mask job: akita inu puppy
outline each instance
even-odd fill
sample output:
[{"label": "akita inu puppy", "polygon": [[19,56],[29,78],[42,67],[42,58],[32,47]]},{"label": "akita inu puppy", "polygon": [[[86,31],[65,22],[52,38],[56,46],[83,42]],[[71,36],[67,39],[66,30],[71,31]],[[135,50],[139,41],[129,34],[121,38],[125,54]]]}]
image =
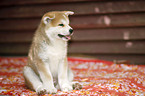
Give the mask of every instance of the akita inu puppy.
[{"label": "akita inu puppy", "polygon": [[[57,89],[59,89],[63,91],[70,91],[73,89],[72,86],[73,75],[72,71],[68,68],[67,59],[67,41],[71,39],[71,37],[69,37],[73,34],[73,30],[69,25],[69,20],[68,15],[72,15],[75,13],[71,11],[55,11],[53,12],[49,12],[45,14],[42,18],[42,19],[33,39],[32,44],[29,51],[28,58],[28,62],[27,66],[24,67],[24,71],[23,73],[25,80],[27,86],[31,89],[35,91],[39,94],[52,93],[56,93],[57,91]],[[77,84],[79,85],[75,87],[81,86],[82,85]]]}]

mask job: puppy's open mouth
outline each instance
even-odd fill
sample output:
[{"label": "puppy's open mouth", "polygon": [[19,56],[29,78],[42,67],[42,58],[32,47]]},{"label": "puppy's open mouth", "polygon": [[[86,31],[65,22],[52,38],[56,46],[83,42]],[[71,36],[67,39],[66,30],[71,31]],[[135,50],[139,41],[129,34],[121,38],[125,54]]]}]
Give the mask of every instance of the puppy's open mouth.
[{"label": "puppy's open mouth", "polygon": [[71,35],[64,35],[58,34],[58,36],[64,40],[70,40],[71,39]]}]

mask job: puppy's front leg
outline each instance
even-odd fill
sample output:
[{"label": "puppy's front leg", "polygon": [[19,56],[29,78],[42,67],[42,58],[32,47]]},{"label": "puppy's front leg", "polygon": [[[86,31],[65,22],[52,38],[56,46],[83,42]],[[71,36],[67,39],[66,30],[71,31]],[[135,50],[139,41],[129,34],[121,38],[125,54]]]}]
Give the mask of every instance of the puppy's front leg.
[{"label": "puppy's front leg", "polygon": [[37,66],[38,71],[40,75],[41,81],[42,79],[43,87],[47,92],[48,93],[52,94],[50,93],[56,93],[57,91],[58,90],[54,87],[53,80],[50,70],[49,65],[41,60],[38,61],[40,61],[38,65]]},{"label": "puppy's front leg", "polygon": [[61,91],[67,91],[65,92],[70,91],[72,90],[72,86],[68,79],[68,67],[67,58],[66,58],[59,64],[58,77],[59,84]]}]

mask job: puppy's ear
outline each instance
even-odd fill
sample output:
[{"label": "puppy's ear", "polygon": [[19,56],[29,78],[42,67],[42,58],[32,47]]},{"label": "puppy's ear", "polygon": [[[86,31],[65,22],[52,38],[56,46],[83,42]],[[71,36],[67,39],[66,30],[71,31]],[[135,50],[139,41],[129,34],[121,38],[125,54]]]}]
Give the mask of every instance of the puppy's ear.
[{"label": "puppy's ear", "polygon": [[49,22],[55,18],[55,15],[51,16],[45,16],[43,19],[44,24],[48,24]]},{"label": "puppy's ear", "polygon": [[75,13],[72,11],[64,11],[64,14],[68,16],[69,15],[73,15]]}]

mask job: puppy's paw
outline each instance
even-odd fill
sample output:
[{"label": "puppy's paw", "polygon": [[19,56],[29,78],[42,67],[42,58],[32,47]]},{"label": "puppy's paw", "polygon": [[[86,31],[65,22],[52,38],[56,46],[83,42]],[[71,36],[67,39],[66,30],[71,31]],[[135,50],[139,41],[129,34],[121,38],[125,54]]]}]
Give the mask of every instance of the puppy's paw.
[{"label": "puppy's paw", "polygon": [[68,83],[64,83],[61,87],[61,91],[67,92],[73,90],[72,86]]},{"label": "puppy's paw", "polygon": [[57,89],[54,87],[47,86],[50,88],[45,88],[47,93],[50,94],[56,94],[57,93]]},{"label": "puppy's paw", "polygon": [[40,90],[40,91],[36,93],[41,96],[42,95],[48,94],[47,93],[45,89],[42,89],[44,90]]},{"label": "puppy's paw", "polygon": [[41,86],[39,86],[36,91],[38,95],[42,95],[47,94],[46,89],[45,89]]},{"label": "puppy's paw", "polygon": [[82,89],[82,85],[78,83],[74,83],[76,84],[73,84],[73,90],[78,90]]}]

